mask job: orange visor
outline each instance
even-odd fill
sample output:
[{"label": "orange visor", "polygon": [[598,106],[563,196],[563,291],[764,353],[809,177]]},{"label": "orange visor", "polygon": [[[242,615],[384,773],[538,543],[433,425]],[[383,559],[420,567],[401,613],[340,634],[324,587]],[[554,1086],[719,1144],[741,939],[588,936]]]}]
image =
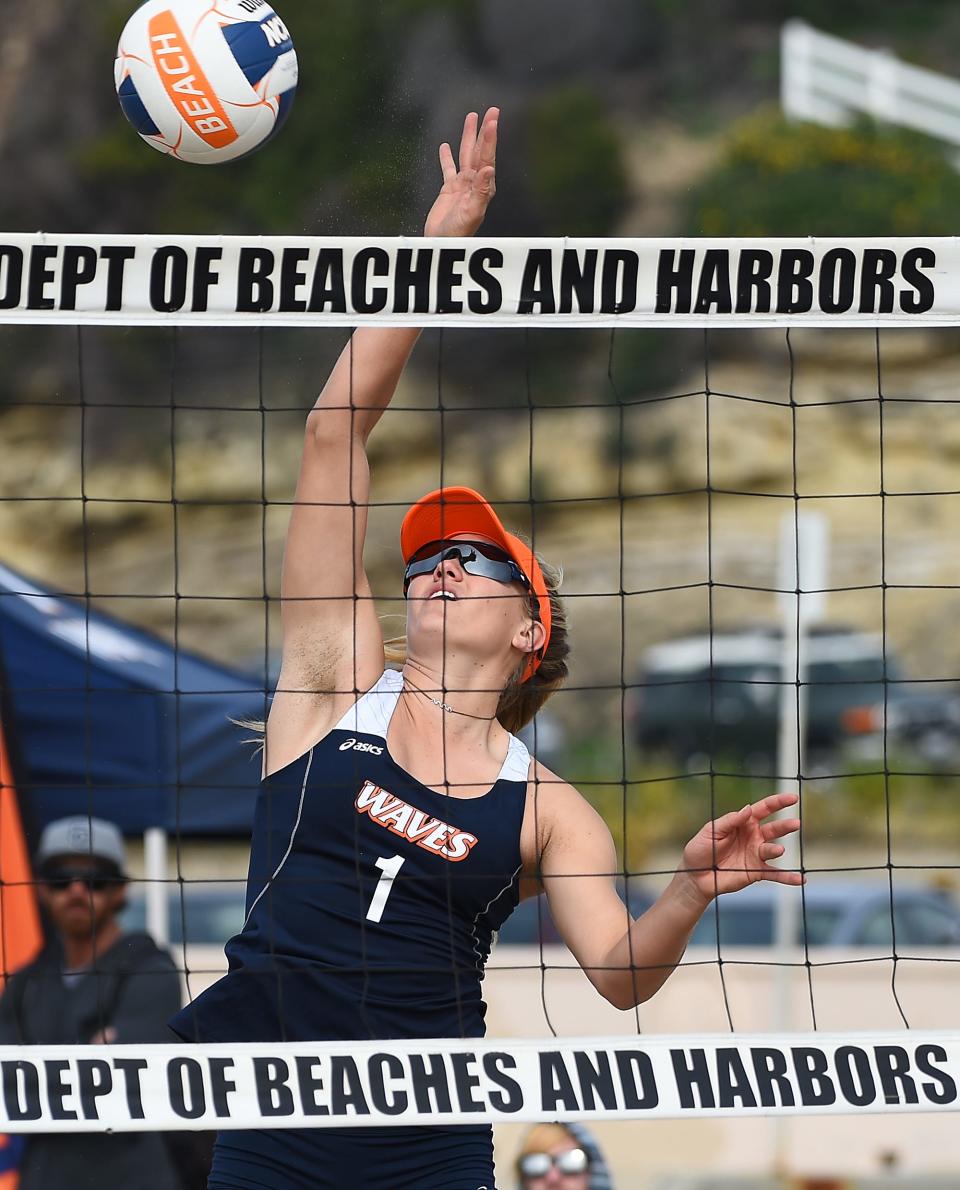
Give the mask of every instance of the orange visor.
[{"label": "orange visor", "polygon": [[539,667],[550,639],[552,617],[549,593],[539,564],[530,546],[506,530],[490,504],[476,490],[460,486],[450,486],[432,492],[418,500],[406,513],[401,528],[401,549],[405,563],[423,546],[435,541],[441,541],[459,534],[473,534],[492,541],[513,559],[527,578],[539,608],[539,618],[545,630],[546,638],[542,648],[530,654],[521,681],[526,682]]}]

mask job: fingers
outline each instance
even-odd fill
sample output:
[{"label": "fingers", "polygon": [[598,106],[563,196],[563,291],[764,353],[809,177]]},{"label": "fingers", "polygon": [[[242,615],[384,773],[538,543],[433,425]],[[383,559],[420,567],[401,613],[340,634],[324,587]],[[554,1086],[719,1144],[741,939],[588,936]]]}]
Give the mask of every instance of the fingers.
[{"label": "fingers", "polygon": [[791,805],[797,804],[799,800],[798,795],[791,793],[783,793],[771,795],[754,803],[749,807],[754,817],[760,819],[765,818]]},{"label": "fingers", "polygon": [[746,805],[740,810],[727,813],[709,824],[716,836],[724,835],[748,824],[753,820],[758,822],[760,831],[764,839],[769,840],[780,838],[798,831],[801,827],[801,820],[795,817],[787,818],[779,818],[767,823],[759,823],[760,819],[765,818],[788,805],[794,804],[797,800],[796,796],[791,794],[771,796],[756,803]]},{"label": "fingers", "polygon": [[486,167],[477,173],[470,188],[471,199],[480,203],[485,208],[495,193],[495,172],[492,167]]},{"label": "fingers", "polygon": [[782,818],[762,825],[760,829],[764,839],[769,840],[780,838],[799,831],[802,821],[798,818]]},{"label": "fingers", "polygon": [[495,166],[499,115],[500,109],[492,106],[486,112],[481,123],[476,112],[468,113],[465,119],[459,150],[459,172],[476,170]]},{"label": "fingers", "polygon": [[439,147],[439,157],[444,185],[457,177],[457,169],[449,143],[445,142]]},{"label": "fingers", "polygon": [[785,847],[779,843],[769,842],[764,842],[759,845],[757,849],[757,853],[760,859],[766,862],[782,857],[785,853]]},{"label": "fingers", "polygon": [[461,172],[474,167],[474,157],[477,141],[478,116],[476,112],[471,112],[465,117],[459,152],[459,168]]},{"label": "fingers", "polygon": [[781,869],[770,867],[765,867],[760,870],[760,878],[771,882],[795,886],[802,886],[805,882],[805,878],[802,873],[788,869]]},{"label": "fingers", "polygon": [[444,184],[452,182],[462,173],[471,173],[475,175],[474,187],[492,195],[494,186],[498,124],[500,109],[492,106],[486,111],[481,125],[476,112],[469,112],[465,119],[456,163],[449,143],[444,142],[439,148],[440,163]]},{"label": "fingers", "polygon": [[491,107],[486,112],[483,120],[477,145],[477,167],[481,169],[495,166],[499,116],[501,111],[495,107]]},{"label": "fingers", "polygon": [[735,831],[747,822],[750,816],[751,806],[745,806],[741,810],[729,812],[707,824],[703,829],[711,834],[715,840],[725,836]]}]

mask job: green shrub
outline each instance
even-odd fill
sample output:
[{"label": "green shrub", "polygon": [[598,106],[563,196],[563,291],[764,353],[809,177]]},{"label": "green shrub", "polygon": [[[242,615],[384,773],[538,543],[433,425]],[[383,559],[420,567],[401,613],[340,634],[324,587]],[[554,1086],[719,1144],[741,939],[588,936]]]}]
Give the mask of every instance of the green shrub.
[{"label": "green shrub", "polygon": [[806,123],[793,123],[766,110],[736,125],[721,163],[702,183],[691,200],[688,221],[689,234],[715,236],[894,236],[955,234],[960,196],[960,176],[948,162],[944,149],[927,138],[866,123],[839,130]]},{"label": "green shrub", "polygon": [[581,88],[569,88],[553,93],[535,107],[530,120],[531,191],[547,235],[603,236],[611,233],[628,200],[628,183],[618,135],[596,95]]}]

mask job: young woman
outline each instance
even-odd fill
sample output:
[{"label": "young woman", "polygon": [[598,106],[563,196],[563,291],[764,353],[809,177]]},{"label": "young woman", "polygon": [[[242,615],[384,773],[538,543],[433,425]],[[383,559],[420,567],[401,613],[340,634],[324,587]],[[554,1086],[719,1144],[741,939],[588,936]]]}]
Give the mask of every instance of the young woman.
[{"label": "young woman", "polygon": [[520,1152],[516,1154],[517,1190],[613,1190],[610,1173],[595,1140],[581,1123],[536,1123],[523,1139]]},{"label": "young woman", "polygon": [[[419,332],[400,328],[362,328],[353,335],[310,414],[283,566],[283,664],[266,731],[264,785],[255,820],[245,928],[228,946],[230,973],[175,1019],[180,1035],[206,1041],[469,1037],[483,1034],[482,975],[492,936],[520,898],[544,888],[563,938],[601,994],[623,1009],[651,997],[675,967],[695,924],[714,896],[765,878],[798,884],[800,876],[768,866],[784,851],[776,840],[799,827],[796,819],[762,822],[795,799],[776,795],[709,824],[688,844],[674,879],[655,905],[634,923],[615,890],[616,854],[605,823],[577,791],[533,760],[515,734],[566,676],[566,628],[554,576],[520,540],[507,532],[486,500],[468,488],[447,488],[418,500],[404,520],[401,537],[407,616],[407,656],[401,672],[385,669],[384,642],[362,561],[370,485],[366,441],[390,401]],[[218,1143],[210,1186],[219,1190],[273,1190],[361,1186],[368,1190],[493,1190],[494,1178],[489,1127],[225,1132]],[[494,193],[498,110],[466,118],[457,163],[446,143],[439,151],[444,184],[426,222],[427,236],[465,236],[477,230]]]},{"label": "young woman", "polygon": [[582,1124],[568,1123],[546,1123],[534,1125],[525,1136],[516,1160],[516,1168],[519,1180],[517,1190],[613,1190],[613,1184],[604,1158],[592,1136]]}]

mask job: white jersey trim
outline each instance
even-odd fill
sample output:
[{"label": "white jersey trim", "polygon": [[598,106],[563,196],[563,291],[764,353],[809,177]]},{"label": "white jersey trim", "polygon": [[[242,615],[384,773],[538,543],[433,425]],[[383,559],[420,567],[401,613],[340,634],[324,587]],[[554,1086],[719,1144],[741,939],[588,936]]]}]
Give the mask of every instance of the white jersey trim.
[{"label": "white jersey trim", "polygon": [[390,721],[398,703],[403,681],[401,672],[386,669],[376,683],[345,712],[333,729],[376,736],[385,741]]},{"label": "white jersey trim", "polygon": [[[390,721],[398,703],[403,685],[403,678],[400,672],[387,669],[376,683],[345,712],[333,729],[375,736],[386,742]],[[527,783],[530,766],[530,752],[518,737],[510,734],[507,753],[497,779]]]},{"label": "white jersey trim", "polygon": [[240,931],[245,929],[259,901],[270,886],[276,879],[292,851],[296,835],[301,821],[307,783],[312,764],[314,748],[310,748],[308,755],[300,792],[297,814],[285,852],[272,875],[264,885],[252,903]]},{"label": "white jersey trim", "polygon": [[473,941],[472,949],[477,958],[476,969],[482,980],[485,970],[485,965],[489,955],[489,949],[486,957],[481,954],[477,929],[480,918],[488,912],[493,904],[512,888],[523,867],[522,860],[507,882],[487,903],[476,915],[472,923],[471,934]]}]

